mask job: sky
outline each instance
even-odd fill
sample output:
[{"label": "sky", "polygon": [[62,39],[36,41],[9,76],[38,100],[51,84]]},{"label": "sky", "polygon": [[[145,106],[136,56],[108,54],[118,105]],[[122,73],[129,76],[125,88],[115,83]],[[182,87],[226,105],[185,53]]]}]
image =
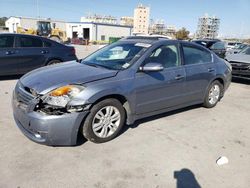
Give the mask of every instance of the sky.
[{"label": "sky", "polygon": [[150,18],[155,20],[159,19],[163,19],[167,25],[175,25],[178,29],[184,27],[193,33],[197,30],[198,18],[206,13],[213,16],[214,15],[221,19],[219,34],[220,37],[250,38],[250,0],[139,0],[141,1],[133,0],[0,0],[0,17],[5,16],[7,17],[12,16],[21,16],[50,18],[68,21],[80,21],[80,17],[85,16],[88,14],[109,15],[114,16],[119,18],[123,16],[133,16],[133,9],[140,3],[150,7]]}]

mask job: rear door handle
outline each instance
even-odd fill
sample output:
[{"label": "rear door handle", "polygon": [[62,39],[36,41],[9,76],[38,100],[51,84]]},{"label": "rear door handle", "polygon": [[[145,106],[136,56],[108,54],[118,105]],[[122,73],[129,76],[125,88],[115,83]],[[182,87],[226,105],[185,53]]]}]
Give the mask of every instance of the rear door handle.
[{"label": "rear door handle", "polygon": [[214,72],[216,70],[213,68],[208,68],[208,72]]},{"label": "rear door handle", "polygon": [[184,78],[185,77],[181,75],[177,75],[175,78],[175,80],[180,80]]}]

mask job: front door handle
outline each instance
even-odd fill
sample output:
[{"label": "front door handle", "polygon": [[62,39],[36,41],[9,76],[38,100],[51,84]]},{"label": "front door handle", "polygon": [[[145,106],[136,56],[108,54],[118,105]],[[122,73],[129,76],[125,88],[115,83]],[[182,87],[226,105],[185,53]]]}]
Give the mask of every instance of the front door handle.
[{"label": "front door handle", "polygon": [[44,54],[48,53],[48,51],[46,50],[42,50],[41,53]]},{"label": "front door handle", "polygon": [[175,78],[175,80],[180,80],[184,78],[185,77],[181,75],[177,75]]},{"label": "front door handle", "polygon": [[5,53],[6,55],[10,55],[15,54],[15,51],[6,51]]},{"label": "front door handle", "polygon": [[208,68],[208,72],[214,72],[216,70],[213,68]]}]

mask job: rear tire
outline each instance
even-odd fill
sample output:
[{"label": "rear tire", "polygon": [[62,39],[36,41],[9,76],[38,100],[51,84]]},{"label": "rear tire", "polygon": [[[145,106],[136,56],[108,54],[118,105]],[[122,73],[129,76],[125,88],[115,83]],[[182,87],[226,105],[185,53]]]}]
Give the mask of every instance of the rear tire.
[{"label": "rear tire", "polygon": [[83,126],[83,134],[86,139],[95,143],[101,143],[109,141],[116,137],[125,123],[125,110],[120,102],[116,99],[106,99],[102,101],[101,101],[95,105],[94,105],[89,114],[85,120]]},{"label": "rear tire", "polygon": [[216,81],[212,82],[208,88],[204,101],[203,106],[207,108],[211,108],[215,106],[216,106],[216,105],[219,101],[222,95],[223,87],[223,86],[218,80],[214,80]]},{"label": "rear tire", "polygon": [[54,65],[62,62],[59,60],[50,60],[47,64],[47,66]]}]

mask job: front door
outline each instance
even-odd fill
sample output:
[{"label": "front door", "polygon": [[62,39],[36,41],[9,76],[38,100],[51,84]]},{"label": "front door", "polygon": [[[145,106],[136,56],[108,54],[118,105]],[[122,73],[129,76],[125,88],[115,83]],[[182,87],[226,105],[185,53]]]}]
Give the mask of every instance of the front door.
[{"label": "front door", "polygon": [[145,60],[144,64],[151,62],[155,62],[163,64],[164,69],[163,71],[155,72],[137,72],[135,77],[136,97],[136,114],[141,114],[164,109],[176,106],[182,103],[182,97],[184,89],[185,77],[185,71],[183,67],[180,62],[179,50],[177,44],[168,44],[160,47],[154,50],[150,56]]}]

